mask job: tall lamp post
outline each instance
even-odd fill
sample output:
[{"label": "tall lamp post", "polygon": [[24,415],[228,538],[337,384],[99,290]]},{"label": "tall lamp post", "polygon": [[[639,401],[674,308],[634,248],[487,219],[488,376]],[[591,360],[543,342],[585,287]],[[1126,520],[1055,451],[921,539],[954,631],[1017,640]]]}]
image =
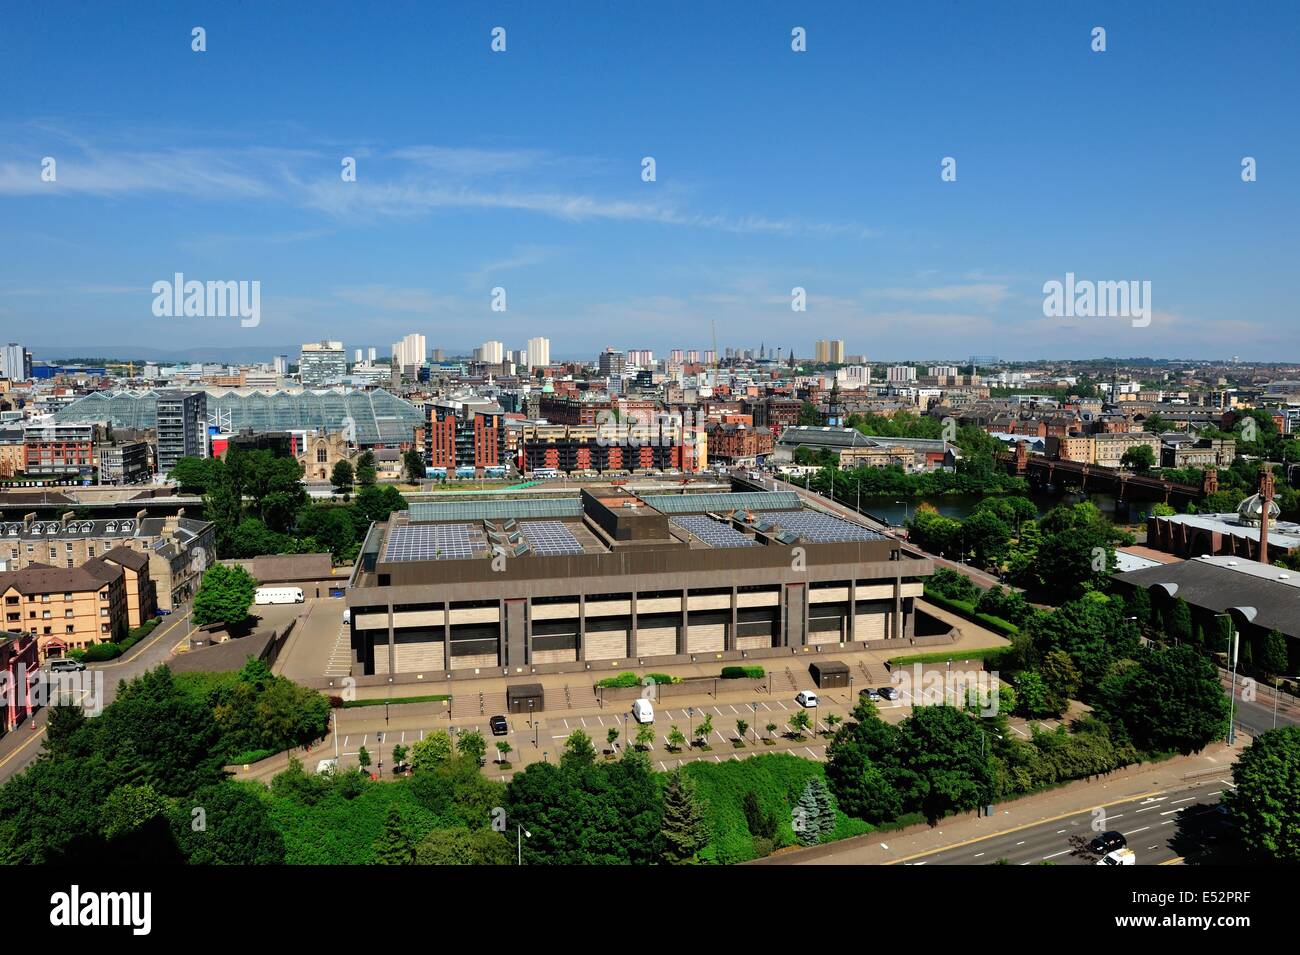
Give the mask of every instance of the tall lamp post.
[{"label": "tall lamp post", "polygon": [[1215,613],[1215,618],[1223,617],[1229,621],[1229,647],[1231,671],[1230,708],[1230,721],[1227,736],[1227,745],[1233,745],[1235,741],[1235,690],[1239,640],[1234,621],[1229,613]]},{"label": "tall lamp post", "polygon": [[521,824],[517,824],[517,865],[522,865],[522,838],[526,837],[531,838],[531,832],[523,828]]}]

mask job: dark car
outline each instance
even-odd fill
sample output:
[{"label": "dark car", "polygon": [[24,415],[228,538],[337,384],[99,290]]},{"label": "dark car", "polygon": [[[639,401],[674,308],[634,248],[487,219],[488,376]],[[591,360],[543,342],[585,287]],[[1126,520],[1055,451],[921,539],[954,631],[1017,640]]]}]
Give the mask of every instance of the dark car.
[{"label": "dark car", "polygon": [[50,672],[78,672],[86,670],[86,664],[80,660],[65,658],[47,660],[47,666]]},{"label": "dark car", "polygon": [[898,690],[890,686],[881,687],[878,692],[881,698],[887,700],[894,701],[899,699],[899,694]]},{"label": "dark car", "polygon": [[1113,830],[1104,832],[1092,840],[1088,845],[1091,852],[1101,855],[1105,855],[1115,850],[1127,847],[1127,840],[1122,833]]},{"label": "dark car", "polygon": [[173,612],[171,610],[162,608],[158,608],[155,613],[156,616],[161,617],[166,616],[171,614]]},{"label": "dark car", "polygon": [[874,688],[865,688],[859,691],[859,697],[865,697],[873,702],[881,700],[880,692]]},{"label": "dark car", "polygon": [[491,731],[494,736],[502,736],[507,735],[509,728],[508,722],[505,716],[497,715],[490,718],[489,723]]}]

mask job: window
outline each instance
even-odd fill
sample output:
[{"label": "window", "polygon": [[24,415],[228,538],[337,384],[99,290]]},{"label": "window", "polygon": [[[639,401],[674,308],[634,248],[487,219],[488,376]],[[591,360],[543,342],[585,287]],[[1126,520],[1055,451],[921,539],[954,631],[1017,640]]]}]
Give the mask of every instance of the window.
[{"label": "window", "polygon": [[71,619],[74,615],[73,610],[71,609],[66,609],[64,614],[66,619]]},{"label": "window", "polygon": [[66,625],[65,629],[65,633],[71,634],[75,633],[75,625]]},{"label": "window", "polygon": [[101,591],[99,594],[99,598],[102,602],[108,600],[109,595],[107,591]]},{"label": "window", "polygon": [[42,612],[42,619],[51,619],[51,613],[48,609]]},{"label": "window", "polygon": [[101,633],[106,634],[110,632],[110,628],[109,624],[101,624]]},{"label": "window", "polygon": [[316,454],[316,459],[317,463],[327,463],[328,452],[327,449],[322,447],[317,449]]},{"label": "window", "polygon": [[108,608],[100,608],[100,617],[106,617],[110,614]]}]

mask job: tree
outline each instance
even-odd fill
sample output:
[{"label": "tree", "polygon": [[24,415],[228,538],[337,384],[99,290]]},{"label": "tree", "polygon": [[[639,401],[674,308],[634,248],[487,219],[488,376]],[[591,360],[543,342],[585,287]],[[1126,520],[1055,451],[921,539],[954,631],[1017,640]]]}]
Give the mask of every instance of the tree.
[{"label": "tree", "polygon": [[224,782],[200,788],[191,795],[177,800],[171,814],[172,833],[187,862],[196,865],[278,865],[284,862],[285,848],[283,837],[270,821],[265,804],[255,791],[261,787],[245,783]]},{"label": "tree", "polygon": [[42,746],[45,753],[55,756],[61,755],[66,745],[82,728],[88,721],[81,705],[70,702],[60,702],[49,707],[47,713],[45,737]]},{"label": "tree", "polygon": [[334,466],[331,472],[331,483],[337,492],[346,494],[351,491],[354,484],[354,471],[351,463],[346,460],[339,460]]},{"label": "tree", "polygon": [[797,839],[802,845],[809,846],[818,844],[835,830],[836,821],[830,793],[824,781],[819,776],[812,776],[805,785],[793,811],[792,823]]},{"label": "tree", "polygon": [[1077,695],[1080,684],[1080,676],[1069,655],[1062,650],[1053,650],[1044,655],[1039,670],[1047,693],[1046,702],[1047,716],[1060,717],[1068,709],[1070,700]]},{"label": "tree", "polygon": [[779,726],[773,722],[768,722],[765,727],[766,732],[769,739],[773,737]]},{"label": "tree", "polygon": [[403,453],[403,468],[405,476],[410,482],[418,482],[425,477],[425,465],[419,452],[411,448]]},{"label": "tree", "polygon": [[442,765],[451,760],[453,753],[450,735],[444,730],[433,730],[426,734],[424,738],[412,745],[411,766],[416,773]]},{"label": "tree", "polygon": [[669,748],[675,752],[679,751],[686,745],[687,741],[685,736],[680,730],[678,726],[672,725],[667,736],[667,743]]},{"label": "tree", "polygon": [[213,479],[213,469],[210,462],[218,459],[208,458],[182,457],[175,462],[168,476],[179,484],[178,491],[183,494],[206,494]]},{"label": "tree", "polygon": [[363,744],[359,749],[358,754],[358,763],[362,771],[366,772],[371,764],[371,757],[369,752]]},{"label": "tree", "polygon": [[1195,752],[1226,732],[1229,704],[1213,664],[1192,647],[1179,645],[1155,649],[1147,648],[1132,661],[1118,667],[1101,682],[1095,695],[1094,708],[1103,719],[1122,725],[1135,745],[1151,752]]},{"label": "tree", "polygon": [[1121,459],[1121,467],[1134,471],[1140,474],[1145,474],[1155,467],[1156,461],[1153,449],[1149,445],[1143,444],[1131,447],[1124,452]]},{"label": "tree", "polygon": [[970,809],[987,802],[994,788],[990,764],[985,752],[984,732],[978,719],[963,711],[947,705],[917,707],[899,726],[896,751],[899,770],[899,787],[905,807],[916,806],[932,825],[945,815]]},{"label": "tree", "polygon": [[680,864],[695,861],[699,852],[707,843],[709,835],[704,808],[698,796],[693,780],[679,768],[669,775],[663,794],[663,813],[660,833],[663,847],[662,860],[669,864]]},{"label": "tree", "polygon": [[897,728],[882,721],[873,704],[867,701],[854,710],[856,722],[848,723],[837,730],[827,753],[826,778],[843,811],[852,816],[876,823],[895,819],[902,811],[901,798],[890,777],[896,767]]},{"label": "tree", "polygon": [[748,830],[756,838],[775,840],[778,830],[778,820],[775,812],[762,809],[757,793],[753,790],[748,790],[743,798],[742,805]]},{"label": "tree", "polygon": [[1300,727],[1290,726],[1267,731],[1255,738],[1243,752],[1233,768],[1234,789],[1224,796],[1244,846],[1263,860],[1294,865],[1300,862]]},{"label": "tree", "polygon": [[792,734],[796,739],[802,739],[805,732],[809,729],[811,722],[808,712],[804,708],[794,712],[788,721],[789,726]]},{"label": "tree", "polygon": [[713,731],[712,718],[712,714],[705,713],[699,724],[695,726],[694,733],[696,740],[696,744],[702,748],[708,748],[708,740]]},{"label": "tree", "polygon": [[194,623],[199,626],[220,623],[230,626],[237,626],[249,620],[248,608],[252,603],[256,589],[256,581],[243,567],[215,564],[205,571],[198,591],[194,599],[192,611]]},{"label": "tree", "polygon": [[735,724],[738,739],[743,745],[749,725],[747,721],[743,719],[737,719]]},{"label": "tree", "polygon": [[363,487],[374,486],[377,481],[377,471],[375,457],[372,451],[367,450],[358,458],[355,470],[355,480],[357,485]]},{"label": "tree", "polygon": [[473,830],[466,827],[432,829],[415,849],[415,862],[419,865],[508,865],[514,862],[514,851],[508,839],[501,833],[488,828]]},{"label": "tree", "polygon": [[614,751],[620,735],[620,728],[616,725],[611,727],[607,730],[606,739],[610,752]]},{"label": "tree", "polygon": [[561,757],[562,763],[591,764],[595,762],[596,754],[592,739],[582,730],[578,729],[573,731],[564,742],[564,752]]},{"label": "tree", "polygon": [[1193,629],[1190,608],[1186,601],[1181,597],[1177,597],[1174,601],[1170,613],[1165,616],[1165,627],[1167,635],[1177,643],[1188,643],[1192,641]]},{"label": "tree", "polygon": [[635,744],[642,750],[647,750],[651,748],[653,744],[655,736],[652,724],[640,724],[635,737]]},{"label": "tree", "polygon": [[128,784],[116,788],[106,799],[101,812],[101,827],[105,838],[112,840],[140,829],[156,818],[165,814],[169,804],[149,784],[139,785]]},{"label": "tree", "polygon": [[508,741],[497,741],[496,746],[499,752],[499,763],[503,768],[509,766],[508,757],[513,748]]},{"label": "tree", "polygon": [[399,767],[403,766],[410,748],[403,744],[399,743],[393,746],[392,751],[392,756],[395,770]]},{"label": "tree", "polygon": [[474,729],[460,733],[457,738],[457,750],[460,755],[471,760],[474,766],[482,766],[485,760],[486,752],[486,743],[482,733]]},{"label": "tree", "polygon": [[832,735],[836,732],[836,728],[844,719],[837,714],[832,713],[827,715],[824,721],[827,728],[824,735]]},{"label": "tree", "polygon": [[396,805],[390,805],[381,834],[374,844],[374,860],[376,864],[387,865],[410,865],[416,862],[416,846],[407,830],[401,813]]},{"label": "tree", "polygon": [[1278,629],[1272,629],[1264,638],[1259,659],[1257,665],[1262,674],[1269,678],[1276,678],[1289,668],[1287,643],[1285,637]]}]

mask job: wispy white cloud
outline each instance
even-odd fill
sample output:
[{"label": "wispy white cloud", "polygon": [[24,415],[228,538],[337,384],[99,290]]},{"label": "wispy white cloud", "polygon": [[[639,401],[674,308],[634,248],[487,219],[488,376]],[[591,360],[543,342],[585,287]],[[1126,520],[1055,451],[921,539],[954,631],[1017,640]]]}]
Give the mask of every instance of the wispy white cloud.
[{"label": "wispy white cloud", "polygon": [[[90,144],[83,138],[67,134],[31,138],[12,145],[10,156],[0,150],[0,197],[77,196],[107,199],[143,195],[176,195],[208,202],[278,201],[347,223],[428,216],[447,209],[522,212],[574,223],[597,221],[644,223],[751,235],[868,237],[872,233],[861,224],[699,211],[661,191],[651,196],[631,196],[617,187],[601,189],[606,163],[599,157],[563,156],[536,149],[489,149],[416,144],[385,151],[367,145],[347,152],[358,158],[357,180],[351,183],[340,178],[342,154],[325,148],[286,149],[262,146],[221,148],[121,149]],[[49,155],[57,161],[55,182],[43,181],[39,156]]]}]

